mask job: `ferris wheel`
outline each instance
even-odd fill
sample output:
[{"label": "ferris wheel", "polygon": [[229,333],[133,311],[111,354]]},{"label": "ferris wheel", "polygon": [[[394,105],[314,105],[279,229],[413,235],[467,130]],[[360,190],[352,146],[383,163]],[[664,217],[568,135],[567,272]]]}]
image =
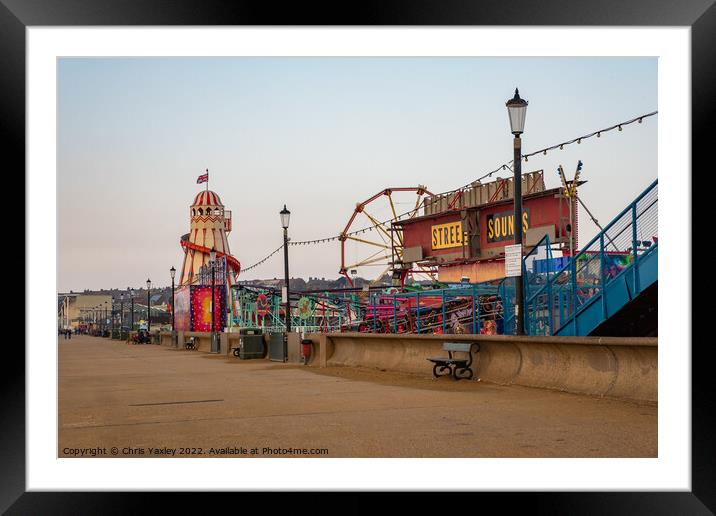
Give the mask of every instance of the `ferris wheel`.
[{"label": "ferris wheel", "polygon": [[415,217],[427,196],[433,195],[425,186],[419,185],[415,187],[386,188],[364,201],[357,204],[351,216],[339,237],[341,244],[341,263],[339,273],[347,278],[350,285],[354,286],[355,276],[372,279],[371,284],[377,283],[386,273],[401,269],[401,284],[409,275],[416,279],[433,279],[434,271],[430,269],[419,267],[408,269],[401,268],[404,247],[402,229],[398,226],[393,226],[394,222]]}]

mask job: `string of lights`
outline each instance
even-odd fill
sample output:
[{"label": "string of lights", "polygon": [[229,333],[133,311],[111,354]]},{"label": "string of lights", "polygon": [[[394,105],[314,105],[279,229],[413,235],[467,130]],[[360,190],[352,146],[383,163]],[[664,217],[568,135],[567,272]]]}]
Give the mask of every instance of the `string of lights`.
[{"label": "string of lights", "polygon": [[[546,155],[548,151],[557,149],[562,150],[566,145],[579,144],[584,140],[594,137],[600,138],[602,134],[616,129],[621,132],[623,127],[636,122],[641,124],[644,119],[656,115],[659,111],[654,111],[623,122],[618,123],[606,128],[600,129],[585,135],[573,138],[527,154],[521,154],[526,163],[529,157],[541,154]],[[385,226],[391,222],[412,216],[416,210],[414,209],[400,214],[393,218],[344,234],[318,239],[299,241],[290,241],[289,245],[294,246],[313,245],[326,243],[373,230],[380,226]],[[474,186],[482,180],[490,177],[504,170],[512,170],[511,166],[514,160],[510,160],[467,184],[461,187],[434,195],[439,196],[450,195]],[[281,246],[258,262],[247,268],[242,268],[243,273],[262,264],[283,248],[282,244]]]},{"label": "string of lights", "polygon": [[557,149],[558,147],[561,151],[565,145],[569,145],[574,143],[581,144],[581,141],[595,136],[600,139],[602,133],[606,133],[615,129],[622,132],[623,127],[636,122],[640,124],[642,123],[643,119],[656,115],[659,111],[654,111],[649,113],[624,122],[619,123],[609,127],[595,131],[589,134],[575,138],[571,140],[558,144],[527,154],[523,154],[523,158],[528,162],[527,158],[539,154],[546,155],[548,151]]},{"label": "string of lights", "polygon": [[[637,122],[641,124],[644,119],[656,115],[659,111],[655,111],[636,117],[630,120],[618,123],[606,128],[597,130],[585,135],[574,138],[533,152],[528,154],[522,154],[522,158],[527,162],[528,158],[539,154],[546,155],[548,151],[558,149],[563,150],[564,146],[570,145],[576,143],[581,145],[581,141],[595,136],[600,139],[601,134],[617,129],[621,132],[624,126]],[[446,193],[452,193],[472,186],[479,181],[489,177],[502,170],[508,169],[512,170],[510,165],[515,161],[512,160],[487,173],[468,184],[460,188]]]},{"label": "string of lights", "polygon": [[250,270],[264,263],[265,262],[279,251],[284,247],[283,244],[280,246],[268,255],[259,261],[248,267],[244,268],[241,269],[241,272],[245,272]]}]

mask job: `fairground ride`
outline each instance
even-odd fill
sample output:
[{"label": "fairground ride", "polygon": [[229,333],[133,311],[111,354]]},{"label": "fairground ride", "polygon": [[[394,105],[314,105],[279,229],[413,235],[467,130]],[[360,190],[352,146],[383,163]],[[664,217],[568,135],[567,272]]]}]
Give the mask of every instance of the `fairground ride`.
[{"label": "fairground ride", "polygon": [[[425,186],[419,185],[415,187],[396,187],[384,189],[362,202],[358,203],[339,237],[341,244],[341,261],[339,273],[347,278],[349,285],[354,286],[354,277],[372,277],[371,285],[377,284],[386,273],[392,273],[394,284],[402,286],[409,277],[415,280],[435,280],[435,270],[430,267],[402,267],[404,250],[402,228],[394,226],[393,222],[410,219],[416,217],[426,198],[433,195]],[[380,271],[376,276],[375,270]]]}]

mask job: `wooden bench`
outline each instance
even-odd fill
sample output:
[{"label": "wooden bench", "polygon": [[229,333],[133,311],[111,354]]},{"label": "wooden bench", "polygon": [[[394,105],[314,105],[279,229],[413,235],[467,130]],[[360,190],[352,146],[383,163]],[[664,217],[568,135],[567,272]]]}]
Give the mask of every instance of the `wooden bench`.
[{"label": "wooden bench", "polygon": [[[463,378],[469,379],[473,377],[472,365],[473,359],[473,352],[479,352],[479,344],[466,342],[445,342],[443,345],[443,350],[448,352],[448,357],[435,357],[426,359],[435,364],[433,365],[433,373],[436,378],[440,376],[452,375],[455,380]],[[452,355],[457,352],[467,354],[461,358],[457,358]]]},{"label": "wooden bench", "polygon": [[198,342],[196,337],[189,337],[185,342],[185,348],[189,350],[196,350]]}]

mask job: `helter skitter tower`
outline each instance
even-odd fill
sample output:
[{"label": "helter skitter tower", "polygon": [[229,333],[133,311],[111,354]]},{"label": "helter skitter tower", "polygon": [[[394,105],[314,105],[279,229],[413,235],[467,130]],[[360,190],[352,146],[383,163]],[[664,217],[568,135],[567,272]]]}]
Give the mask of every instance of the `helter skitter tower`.
[{"label": "helter skitter tower", "polygon": [[197,194],[190,208],[190,232],[181,237],[181,245],[185,252],[185,256],[180,278],[179,286],[189,285],[198,283],[202,266],[206,271],[212,247],[216,250],[217,261],[226,256],[226,278],[221,278],[217,276],[215,280],[217,284],[226,284],[229,288],[237,282],[240,269],[240,263],[230,252],[227,235],[231,230],[232,222],[231,211],[227,211],[216,193],[207,189]]}]

